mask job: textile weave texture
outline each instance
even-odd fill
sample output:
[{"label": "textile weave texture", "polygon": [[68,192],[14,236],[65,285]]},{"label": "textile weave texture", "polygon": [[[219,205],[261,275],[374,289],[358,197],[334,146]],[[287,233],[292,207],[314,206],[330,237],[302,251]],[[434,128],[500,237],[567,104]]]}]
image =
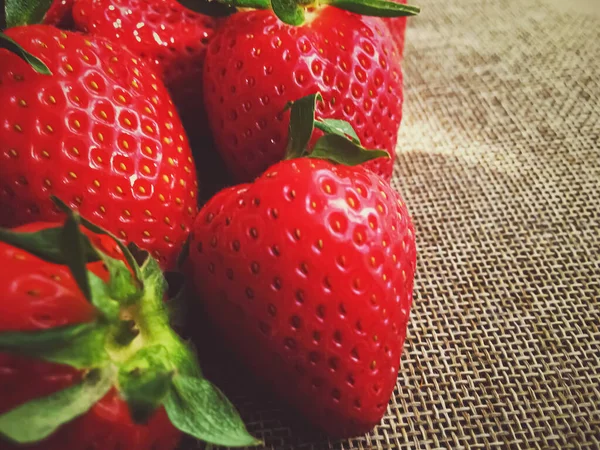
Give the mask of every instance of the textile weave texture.
[{"label": "textile weave texture", "polygon": [[338,442],[294,429],[280,404],[238,380],[227,392],[240,410],[252,433],[265,441],[265,448],[274,450],[369,449],[600,449],[600,10],[593,0],[566,1],[546,0],[419,0],[422,16],[409,20],[404,63],[406,97],[393,185],[403,194],[416,223],[419,252],[414,304],[397,386],[382,423],[368,435]]}]

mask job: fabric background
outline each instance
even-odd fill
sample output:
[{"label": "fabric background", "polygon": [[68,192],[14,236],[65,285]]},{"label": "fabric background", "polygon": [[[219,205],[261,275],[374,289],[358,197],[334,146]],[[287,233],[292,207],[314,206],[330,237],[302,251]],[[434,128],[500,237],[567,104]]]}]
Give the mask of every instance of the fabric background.
[{"label": "fabric background", "polygon": [[419,254],[414,305],[396,390],[382,424],[367,436],[336,442],[292,427],[283,406],[238,379],[226,390],[243,415],[249,429],[271,449],[445,449],[548,448],[557,449],[600,448],[600,0],[418,0],[424,13],[409,22],[404,63],[406,99],[393,184],[406,199],[416,222]]}]

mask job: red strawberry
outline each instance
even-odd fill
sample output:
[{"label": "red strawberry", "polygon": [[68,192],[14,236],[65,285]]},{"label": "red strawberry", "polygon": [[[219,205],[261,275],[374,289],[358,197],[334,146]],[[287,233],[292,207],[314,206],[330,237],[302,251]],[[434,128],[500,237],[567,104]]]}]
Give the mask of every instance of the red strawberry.
[{"label": "red strawberry", "polygon": [[[384,19],[387,25],[397,47],[398,52],[401,58],[403,56],[405,44],[405,38],[407,23],[407,17],[395,17],[397,18],[392,18]],[[398,3],[405,4],[407,3],[407,0],[397,0]]]},{"label": "red strawberry", "polygon": [[8,29],[7,34],[46,63],[54,75],[48,76],[37,74],[22,60],[5,50],[0,50],[0,120],[0,225],[10,227],[38,220],[55,221],[60,217],[49,198],[50,194],[57,195],[105,228],[151,251],[164,267],[171,267],[185,239],[196,212],[197,181],[195,167],[184,130],[165,88],[150,69],[130,53],[106,41],[59,30],[49,26],[38,25]]},{"label": "red strawberry", "polygon": [[[96,252],[103,252],[105,261],[89,262],[86,267],[100,281],[89,284],[91,295],[86,299],[81,278],[65,266],[51,262],[62,258],[69,259],[58,244],[64,232],[71,243],[82,235],[68,226],[76,216],[71,215],[64,229],[48,223],[30,223],[13,231],[0,230],[0,265],[4,268],[0,283],[3,295],[0,301],[0,448],[7,450],[21,448],[45,450],[87,450],[91,448],[141,450],[171,450],[177,446],[181,433],[176,427],[201,439],[223,444],[250,444],[254,441],[246,432],[234,411],[226,415],[236,425],[229,428],[201,419],[204,428],[198,428],[184,417],[210,405],[213,409],[213,420],[226,418],[217,412],[221,407],[232,408],[225,400],[214,398],[215,390],[203,379],[191,353],[169,328],[162,300],[164,283],[155,261],[149,257],[140,268],[135,262],[131,271],[123,262],[132,261],[109,237],[86,232],[93,244]],[[200,406],[179,387],[182,379],[190,379],[209,389],[196,391],[205,401]],[[60,403],[52,399],[61,396],[72,401]],[[69,397],[68,390],[79,389],[78,395]],[[83,339],[94,332],[98,339]],[[175,390],[178,396],[176,405],[172,399]],[[134,285],[132,273],[140,276]],[[36,239],[42,239],[46,245],[40,245]],[[68,330],[79,330],[77,335]]]},{"label": "red strawberry", "polygon": [[176,105],[192,130],[205,127],[202,94],[202,74],[207,45],[213,35],[217,20],[187,9],[175,0],[77,0],[74,5],[73,14],[77,28],[90,34],[107,38],[119,45],[127,48],[150,64],[161,74],[174,99]]},{"label": "red strawberry", "polygon": [[44,16],[42,23],[49,25],[59,26],[63,28],[70,28],[73,24],[72,9],[74,0],[53,0],[48,10]]},{"label": "red strawberry", "polygon": [[282,22],[270,11],[251,11],[234,14],[226,19],[211,41],[206,59],[204,78],[206,109],[217,146],[234,177],[239,181],[248,181],[261,173],[269,166],[283,157],[288,118],[282,111],[288,101],[320,91],[325,101],[318,109],[318,117],[342,119],[351,123],[366,147],[384,149],[392,155],[391,159],[370,161],[367,166],[386,179],[391,178],[397,135],[402,115],[402,73],[397,52],[388,29],[380,18],[360,16],[334,7],[324,6],[309,13],[309,19],[303,26],[297,27]]},{"label": "red strawberry", "polygon": [[[10,331],[32,331],[79,324],[94,320],[95,314],[93,306],[82,296],[67,267],[50,263],[0,241],[0,265],[4,268],[0,283],[0,289],[4,294],[0,303],[0,333]],[[110,390],[89,412],[58,431],[52,438],[26,448],[45,450],[64,450],[67,442],[73,442],[69,448],[83,449],[101,447],[107,450],[119,448],[118,444],[132,450],[144,450],[155,445],[157,450],[175,448],[181,433],[173,427],[163,409],[156,412],[147,424],[137,424],[133,422],[126,404],[118,395],[117,390]],[[83,373],[71,367],[32,359],[9,353],[0,353],[0,415],[28,401],[54,393],[81,381]],[[123,256],[113,240],[105,236],[93,236],[94,244],[115,258],[122,260]],[[51,228],[54,224],[44,223],[33,223],[18,228],[17,231],[30,233]],[[106,281],[109,275],[100,262],[89,264],[88,269]],[[6,449],[5,445],[0,439],[0,447]]]},{"label": "red strawberry", "polygon": [[196,219],[190,243],[189,267],[197,293],[203,300],[208,316],[254,373],[319,427],[334,435],[348,435],[366,432],[380,421],[395,385],[412,299],[416,257],[414,230],[406,205],[389,184],[365,168],[337,165],[322,159],[300,158],[279,162],[255,181],[223,190],[204,206]]}]

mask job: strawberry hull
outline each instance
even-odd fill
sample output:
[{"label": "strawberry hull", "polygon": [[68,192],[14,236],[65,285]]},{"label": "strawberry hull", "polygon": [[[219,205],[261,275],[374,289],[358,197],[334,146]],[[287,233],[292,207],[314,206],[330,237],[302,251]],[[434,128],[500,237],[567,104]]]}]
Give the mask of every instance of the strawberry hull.
[{"label": "strawberry hull", "polygon": [[[6,244],[0,241],[0,267],[4,268],[0,281],[0,290],[3,294],[0,304],[0,334],[9,331],[26,331],[30,332],[90,322],[96,318],[93,306],[82,296],[67,267],[49,263]],[[86,450],[99,447],[103,450],[146,450],[150,448],[158,450],[174,450],[182,435],[170,422],[163,407],[155,412],[144,425],[133,422],[127,404],[115,389],[109,392],[85,414],[64,425],[53,435],[37,443],[25,445],[12,445],[0,435],[0,449],[5,450]],[[44,397],[81,382],[84,372],[68,366],[34,359],[11,353],[0,352],[0,416],[12,409],[29,401]],[[109,255],[123,258],[114,241],[108,237],[89,234],[94,243]],[[30,233],[56,226],[50,223],[33,223],[18,228],[18,231]],[[103,279],[108,279],[108,273],[101,262],[88,264],[88,270]]]}]

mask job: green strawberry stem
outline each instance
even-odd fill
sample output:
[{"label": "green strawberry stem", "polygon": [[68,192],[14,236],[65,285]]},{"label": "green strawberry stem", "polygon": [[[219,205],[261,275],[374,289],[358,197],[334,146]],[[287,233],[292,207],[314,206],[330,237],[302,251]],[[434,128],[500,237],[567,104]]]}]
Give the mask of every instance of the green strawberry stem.
[{"label": "green strawberry stem", "polygon": [[[21,233],[0,228],[0,240],[53,263],[67,265],[85,297],[97,310],[97,318],[92,322],[37,331],[19,332],[0,332],[0,352],[11,352],[80,369],[86,374],[81,382],[49,396],[32,400],[0,415],[0,435],[19,444],[35,443],[47,438],[61,426],[84,414],[112,388],[116,388],[127,403],[134,420],[145,423],[159,407],[164,407],[173,425],[185,433],[209,443],[228,446],[247,446],[261,444],[248,433],[235,408],[217,388],[204,378],[194,353],[170,327],[167,304],[163,301],[168,285],[158,263],[145,252],[135,251],[143,260],[139,263],[127,247],[110,235],[121,248],[130,267],[95,248],[79,228],[83,226],[95,233],[109,234],[54,199],[68,215],[63,227],[46,229],[36,233]],[[110,278],[105,282],[87,270],[86,263],[102,260],[109,270]]]},{"label": "green strawberry stem", "polygon": [[321,0],[321,4],[327,4],[345,10],[359,14],[364,15],[382,17],[399,17],[414,16],[420,14],[420,7],[381,0]]},{"label": "green strawberry stem", "polygon": [[[342,120],[332,119],[319,119],[315,118],[316,102],[324,101],[320,93],[315,93],[289,103],[284,110],[290,110],[290,119],[288,133],[288,141],[284,159],[292,159],[302,157],[325,159],[338,164],[353,166],[381,157],[390,158],[389,153],[383,150],[371,149],[365,149],[360,143],[355,131],[349,123]],[[310,152],[307,147],[315,127],[326,133],[318,139]]]},{"label": "green strawberry stem", "polygon": [[202,3],[217,3],[225,6],[229,8],[244,8],[259,9],[259,10],[272,8],[269,0],[215,0],[208,0],[208,2],[204,0],[184,0],[179,2],[183,4],[183,5],[198,12],[207,13],[205,14],[212,15],[212,11],[201,5]]}]

